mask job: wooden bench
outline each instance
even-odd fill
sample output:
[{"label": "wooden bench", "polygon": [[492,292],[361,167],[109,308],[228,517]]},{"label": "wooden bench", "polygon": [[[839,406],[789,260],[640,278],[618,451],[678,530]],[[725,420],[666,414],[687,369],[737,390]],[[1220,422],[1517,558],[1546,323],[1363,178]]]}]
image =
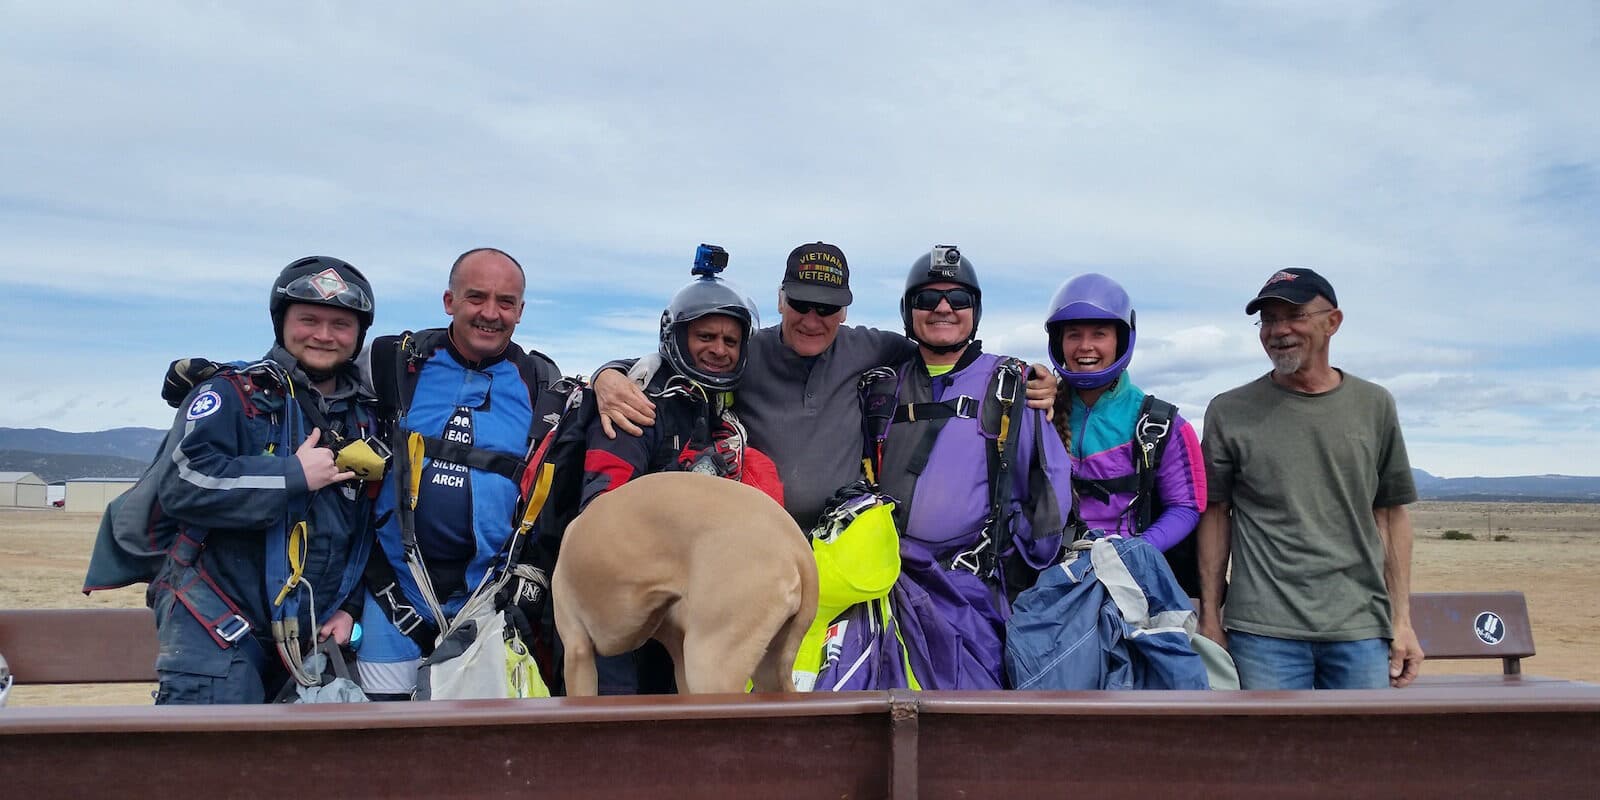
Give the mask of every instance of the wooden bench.
[{"label": "wooden bench", "polygon": [[120,683],[156,682],[157,678],[154,666],[158,650],[152,612],[147,609],[110,608],[106,609],[0,609],[0,655],[5,658],[18,685],[41,684]]},{"label": "wooden bench", "polygon": [[[157,681],[154,666],[157,651],[152,614],[146,609],[95,609],[91,610],[0,610],[0,654],[6,658],[18,684],[130,683]],[[1525,598],[1521,592],[1489,592],[1481,593],[1420,593],[1412,595],[1411,607],[1414,626],[1428,660],[1500,659],[1507,679],[1521,681],[1521,659],[1533,656],[1535,651]],[[1485,676],[1431,676],[1441,682],[1470,682]]]},{"label": "wooden bench", "polygon": [[1412,622],[1427,660],[1500,659],[1504,676],[1521,676],[1521,659],[1535,656],[1535,648],[1525,598],[1522,592],[1468,592],[1464,593],[1416,593],[1411,596]]}]

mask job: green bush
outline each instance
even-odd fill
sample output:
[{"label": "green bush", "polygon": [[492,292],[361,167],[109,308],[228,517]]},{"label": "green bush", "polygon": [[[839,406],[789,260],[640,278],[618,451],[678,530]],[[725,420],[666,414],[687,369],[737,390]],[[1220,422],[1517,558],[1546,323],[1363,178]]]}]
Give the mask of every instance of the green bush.
[{"label": "green bush", "polygon": [[1492,541],[1497,542],[1502,542],[1515,541],[1511,536],[1504,534],[1497,534],[1493,536]]},{"label": "green bush", "polygon": [[1475,536],[1471,533],[1463,532],[1459,530],[1451,529],[1443,532],[1441,538],[1445,540],[1456,540],[1471,541],[1475,540]]}]

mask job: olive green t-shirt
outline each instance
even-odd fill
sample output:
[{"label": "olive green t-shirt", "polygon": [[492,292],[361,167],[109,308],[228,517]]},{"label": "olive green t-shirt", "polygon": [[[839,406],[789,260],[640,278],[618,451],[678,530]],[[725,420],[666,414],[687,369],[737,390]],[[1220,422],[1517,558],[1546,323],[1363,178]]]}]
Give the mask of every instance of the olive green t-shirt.
[{"label": "olive green t-shirt", "polygon": [[1203,450],[1206,461],[1209,501],[1231,503],[1232,571],[1224,611],[1224,628],[1273,637],[1326,641],[1392,638],[1389,597],[1383,576],[1384,550],[1372,509],[1410,504],[1417,497],[1393,397],[1382,387],[1343,372],[1340,386],[1314,396],[1280,387],[1268,375],[1215,397],[1205,413]]}]

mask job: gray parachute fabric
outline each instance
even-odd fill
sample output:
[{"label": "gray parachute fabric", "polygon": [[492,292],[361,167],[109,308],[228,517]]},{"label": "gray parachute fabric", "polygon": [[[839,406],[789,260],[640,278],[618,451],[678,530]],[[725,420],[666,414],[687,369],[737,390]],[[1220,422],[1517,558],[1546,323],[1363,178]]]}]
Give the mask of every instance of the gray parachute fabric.
[{"label": "gray parachute fabric", "polygon": [[[304,660],[303,667],[308,674],[324,676],[323,682],[315,686],[295,685],[296,696],[292,703],[357,703],[370,701],[362,689],[350,676],[342,654],[331,638],[322,642],[316,651]],[[331,671],[333,678],[327,677]]]}]

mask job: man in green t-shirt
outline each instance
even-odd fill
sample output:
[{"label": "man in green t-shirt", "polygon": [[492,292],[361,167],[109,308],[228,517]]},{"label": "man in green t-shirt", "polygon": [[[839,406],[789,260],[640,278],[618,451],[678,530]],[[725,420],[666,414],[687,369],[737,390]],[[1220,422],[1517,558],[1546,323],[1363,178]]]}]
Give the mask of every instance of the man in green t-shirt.
[{"label": "man in green t-shirt", "polygon": [[[1208,506],[1198,527],[1201,588],[1200,632],[1231,650],[1243,689],[1377,688],[1405,686],[1413,680],[1424,656],[1410,621],[1409,590],[1412,528],[1405,506],[1417,499],[1393,398],[1384,388],[1330,366],[1329,342],[1344,320],[1332,286],[1310,269],[1290,268],[1275,273],[1246,308],[1247,315],[1259,312],[1260,340],[1273,365],[1267,375],[1215,397],[1205,415],[1203,450],[1207,468]],[[1223,607],[1230,558],[1232,570]]]}]

